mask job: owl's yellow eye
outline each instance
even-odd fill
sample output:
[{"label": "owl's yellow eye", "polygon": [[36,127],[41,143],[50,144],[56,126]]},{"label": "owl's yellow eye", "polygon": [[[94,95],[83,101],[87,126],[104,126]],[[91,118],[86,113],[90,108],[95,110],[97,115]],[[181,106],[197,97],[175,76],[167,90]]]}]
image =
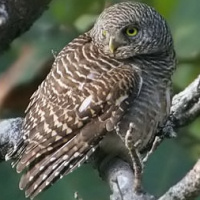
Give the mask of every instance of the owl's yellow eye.
[{"label": "owl's yellow eye", "polygon": [[136,34],[137,36],[138,30],[139,29],[132,27],[128,27],[126,30],[126,34],[131,37],[135,36]]},{"label": "owl's yellow eye", "polygon": [[103,30],[102,33],[103,36],[106,36],[107,32],[106,30]]}]

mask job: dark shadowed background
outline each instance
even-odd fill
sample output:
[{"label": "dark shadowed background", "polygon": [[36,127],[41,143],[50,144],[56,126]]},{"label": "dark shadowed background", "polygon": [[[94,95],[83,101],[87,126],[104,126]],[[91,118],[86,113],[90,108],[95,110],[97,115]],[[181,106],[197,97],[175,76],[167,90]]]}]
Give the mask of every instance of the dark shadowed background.
[{"label": "dark shadowed background", "polygon": [[[0,118],[4,118],[22,116],[27,105],[31,94],[35,91],[50,69],[53,58],[67,43],[77,36],[90,28],[98,15],[102,11],[104,7],[119,1],[115,0],[111,1],[95,0],[56,0],[52,1],[48,10],[44,13],[40,19],[35,22],[31,29],[22,36],[14,41],[9,50],[0,56]],[[174,93],[181,91],[200,73],[200,2],[199,0],[147,0],[142,2],[144,2],[155,7],[167,20],[171,28],[174,39],[178,60],[178,67],[173,77],[174,89]],[[166,140],[150,158],[145,169],[144,180],[146,190],[158,196],[165,192],[169,187],[179,181],[192,166],[200,154],[200,117],[190,125],[179,130],[178,137],[172,140]],[[48,200],[52,199],[63,200],[73,200],[74,192],[77,191],[84,200],[108,200],[110,192],[107,184],[100,179],[97,171],[93,169],[90,165],[86,164],[71,174],[55,184],[53,187],[36,197],[36,200]],[[9,163],[2,162],[0,165],[0,200],[25,200],[24,193],[18,189],[18,184],[20,177],[11,167]]]}]

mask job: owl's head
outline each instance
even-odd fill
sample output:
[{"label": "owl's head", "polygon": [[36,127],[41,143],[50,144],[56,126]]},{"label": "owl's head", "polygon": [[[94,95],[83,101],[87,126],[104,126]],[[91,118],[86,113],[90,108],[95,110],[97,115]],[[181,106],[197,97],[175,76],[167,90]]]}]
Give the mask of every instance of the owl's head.
[{"label": "owl's head", "polygon": [[114,5],[104,10],[97,20],[94,26],[90,32],[93,42],[106,54],[112,57],[114,56],[119,59],[130,58],[137,55],[147,55],[160,53],[164,52],[171,51],[173,47],[173,43],[171,34],[166,22],[161,15],[157,13],[154,9],[150,7],[145,4],[132,2],[123,2]]}]

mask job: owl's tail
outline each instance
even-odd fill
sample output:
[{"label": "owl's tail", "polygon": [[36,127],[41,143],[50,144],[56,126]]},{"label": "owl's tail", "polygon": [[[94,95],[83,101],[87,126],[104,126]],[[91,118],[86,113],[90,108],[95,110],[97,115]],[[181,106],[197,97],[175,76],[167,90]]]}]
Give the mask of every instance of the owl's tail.
[{"label": "owl's tail", "polygon": [[[46,153],[41,155],[33,160],[29,163],[28,164],[28,168],[26,173],[22,177],[20,183],[20,189],[26,189],[25,193],[26,197],[30,197],[32,199],[39,194],[39,193],[59,179],[60,179],[65,175],[71,172],[76,168],[80,166],[85,160],[87,160],[92,153],[95,149],[95,147],[91,147],[86,141],[81,133],[80,133],[73,136],[70,140],[65,143],[64,144],[61,140],[62,144],[56,149],[52,149],[51,151],[46,151]],[[24,164],[19,162],[17,167]],[[27,161],[26,164],[27,166]]]}]

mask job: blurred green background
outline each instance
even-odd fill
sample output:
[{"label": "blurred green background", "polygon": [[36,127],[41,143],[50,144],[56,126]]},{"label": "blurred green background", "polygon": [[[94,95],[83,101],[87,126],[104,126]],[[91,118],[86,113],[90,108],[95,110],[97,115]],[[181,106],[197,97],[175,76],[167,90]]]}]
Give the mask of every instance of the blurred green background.
[{"label": "blurred green background", "polygon": [[[119,1],[87,0],[55,0],[50,4],[50,8],[44,13],[40,19],[36,21],[30,30],[12,43],[11,48],[0,57],[0,117],[3,118],[9,117],[22,116],[30,96],[49,71],[54,55],[58,52],[70,41],[78,35],[90,28],[98,15],[102,11],[104,7]],[[200,11],[200,0],[147,0],[142,2],[144,2],[155,7],[167,20],[171,28],[174,38],[175,46],[179,63],[177,70],[173,77],[174,87],[174,94],[185,88],[200,72]],[[179,181],[192,166],[200,155],[200,119],[197,119],[190,125],[179,130],[178,137],[172,140],[166,140],[150,158],[145,169],[144,180],[146,190],[158,196],[164,192],[172,185]],[[108,200],[110,193],[109,188],[106,183],[99,178],[98,173],[89,165],[85,165],[74,172],[37,197],[36,200],[48,200],[52,199],[63,200],[73,200],[74,191],[78,191],[83,200]],[[10,163],[0,163],[0,200],[24,200],[24,193],[18,189],[18,184],[20,176],[11,168]]]}]

